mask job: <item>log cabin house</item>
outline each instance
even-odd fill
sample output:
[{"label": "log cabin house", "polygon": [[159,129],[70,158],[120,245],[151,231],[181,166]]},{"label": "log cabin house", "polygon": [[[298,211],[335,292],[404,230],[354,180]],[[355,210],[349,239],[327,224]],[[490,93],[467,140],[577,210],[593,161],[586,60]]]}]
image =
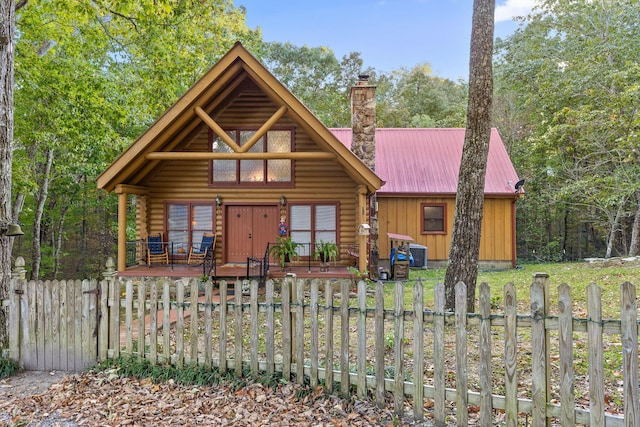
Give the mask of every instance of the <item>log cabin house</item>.
[{"label": "log cabin house", "polygon": [[[118,194],[118,272],[145,262],[142,247],[150,233],[161,233],[169,249],[171,262],[186,262],[188,250],[199,245],[204,233],[211,232],[216,236],[214,251],[216,265],[245,264],[248,258],[264,259],[269,245],[273,245],[281,233],[304,245],[298,250],[302,264],[311,266],[316,241],[334,241],[339,247],[338,266],[355,265],[361,272],[378,270],[379,259],[389,258],[388,232],[411,235],[415,243],[428,247],[429,262],[446,262],[455,202],[455,190],[464,134],[464,129],[375,129],[375,89],[363,76],[352,89],[352,129],[328,129],[239,42],[220,60],[98,177],[97,187]],[[496,130],[492,131],[482,238],[481,261],[497,266],[515,266],[515,192],[512,185],[518,178]],[[135,202],[136,252],[133,262],[126,232],[128,207]]]}]

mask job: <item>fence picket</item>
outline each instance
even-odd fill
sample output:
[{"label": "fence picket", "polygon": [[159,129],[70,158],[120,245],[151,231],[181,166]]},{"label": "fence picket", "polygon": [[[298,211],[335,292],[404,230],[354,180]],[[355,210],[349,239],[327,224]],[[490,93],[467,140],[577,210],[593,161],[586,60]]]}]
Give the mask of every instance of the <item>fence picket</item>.
[{"label": "fence picket", "polygon": [[[219,355],[219,363],[218,365],[221,373],[226,374],[228,368],[227,365],[227,325],[228,303],[228,289],[226,280],[222,280],[219,285],[220,299],[220,307],[219,320],[220,324]],[[211,322],[211,314],[207,315],[207,307],[211,305],[211,299],[207,299],[207,292],[209,280],[205,285],[205,314],[204,319],[205,325]],[[207,348],[211,345],[205,345],[205,366],[211,366],[206,363],[206,354]],[[206,328],[205,331],[205,343],[209,343],[206,336]]]},{"label": "fence picket", "polygon": [[171,310],[170,283],[169,278],[164,278],[163,280],[163,318],[162,323],[163,345],[163,363],[169,363],[171,359],[171,343],[170,339],[171,317]]},{"label": "fence picket", "polygon": [[455,287],[456,351],[456,416],[457,424],[461,426],[468,426],[468,389],[467,366],[467,295],[466,287],[463,282],[458,282]]},{"label": "fence picket", "polygon": [[504,314],[505,318],[504,335],[504,345],[505,389],[505,422],[507,427],[515,427],[517,424],[518,406],[517,395],[517,332],[516,328],[517,324],[516,310],[517,302],[515,286],[510,282],[504,287]]},{"label": "fence picket", "polygon": [[532,399],[533,403],[532,418],[532,427],[542,427],[546,426],[546,366],[545,359],[546,349],[545,342],[546,338],[545,321],[544,288],[541,283],[535,282],[531,285],[531,316],[533,320],[531,328],[532,354],[531,358],[532,362]]},{"label": "fence picket", "polygon": [[42,339],[44,346],[44,351],[41,353],[44,357],[44,370],[51,370],[53,366],[52,356],[53,348],[53,344],[51,338],[52,333],[51,326],[51,322],[46,320],[53,318],[52,305],[52,288],[51,281],[47,280],[44,282],[43,295],[44,316],[41,323],[43,327],[40,330]]},{"label": "fence picket", "polygon": [[375,366],[376,366],[375,373],[375,397],[378,407],[384,407],[385,403],[385,374],[384,370],[385,366],[385,353],[384,324],[384,286],[383,282],[379,281],[376,283],[375,296],[376,303],[375,308],[375,359],[376,357]]},{"label": "fence picket", "polygon": [[357,315],[357,361],[356,365],[357,375],[357,396],[363,399],[366,395],[367,390],[366,379],[366,350],[367,346],[366,303],[366,283],[362,280],[360,280],[357,285],[358,312]]},{"label": "fence picket", "polygon": [[125,350],[127,354],[131,355],[133,352],[133,299],[134,295],[133,288],[133,283],[131,279],[126,280],[125,288],[126,292],[125,297],[125,320],[126,324],[125,333]]},{"label": "fence picket", "polygon": [[83,300],[83,295],[82,280],[76,280],[74,284],[75,294],[74,319],[75,323],[74,327],[75,331],[74,338],[75,338],[74,343],[73,359],[74,363],[73,368],[74,371],[79,371],[83,369],[83,337],[84,339],[83,330],[83,308],[82,304]]},{"label": "fence picket", "polygon": [[234,282],[234,320],[235,324],[234,337],[234,372],[237,377],[242,377],[243,339],[242,337],[243,333],[243,322],[242,299],[242,287],[240,279]]},{"label": "fence picket", "polygon": [[[9,325],[20,325],[21,321],[21,296],[24,291],[22,285],[23,281],[18,280],[19,274],[18,272],[9,283],[9,294],[8,319]],[[20,327],[9,327],[9,357],[20,364],[22,364],[20,346]]]},{"label": "fence picket", "polygon": [[333,334],[334,334],[333,304],[334,300],[333,295],[333,286],[331,281],[327,280],[325,284],[325,342],[326,352],[325,359],[325,388],[329,393],[333,392],[333,364],[334,342]]},{"label": "fence picket", "polygon": [[[121,323],[119,315],[120,311],[120,289],[119,282],[114,280],[109,292],[109,298],[111,301],[111,306],[109,314],[110,324],[109,336],[111,337],[110,347],[113,351],[112,355],[116,360],[120,355],[120,323]],[[70,301],[70,295],[67,294],[68,301]],[[72,313],[71,308],[69,308],[68,313]],[[153,281],[155,287],[155,280],[154,282]]]},{"label": "fence picket", "polygon": [[[199,320],[199,306],[198,302],[199,298],[199,293],[198,280],[191,280],[190,283],[189,317],[190,323],[190,342],[189,363],[194,365],[199,363],[199,352],[198,348],[199,338],[199,330],[198,326]],[[222,305],[223,298],[221,294],[220,299]]]},{"label": "fence picket", "polygon": [[96,321],[95,306],[95,281],[84,279],[81,285],[81,298],[82,302],[81,313],[82,313],[81,320],[82,329],[81,352],[82,356],[80,369],[82,370],[93,365],[96,359],[96,348],[94,345],[93,335],[95,330]]},{"label": "fence picket", "polygon": [[138,320],[138,324],[137,349],[139,358],[145,358],[145,346],[146,324],[145,317],[146,319],[146,285],[143,279],[138,286],[138,308],[137,312]]},{"label": "fence picket", "polygon": [[434,339],[433,343],[434,349],[434,422],[437,427],[445,426],[446,421],[445,414],[445,378],[444,347],[445,291],[443,283],[436,283],[434,291],[434,318],[433,322],[434,334]]},{"label": "fence picket", "polygon": [[158,282],[154,280],[152,283],[150,293],[150,311],[149,315],[150,333],[150,354],[149,359],[152,364],[156,364],[158,360],[157,355],[157,334],[158,298],[158,290],[157,288]]},{"label": "fence picket", "polygon": [[[212,350],[213,328],[213,285],[210,280],[204,283],[204,306],[205,306],[203,319],[204,325],[204,341],[206,344],[204,347],[204,362],[205,366],[210,367],[212,366]],[[225,330],[225,339],[226,337],[226,328]],[[224,344],[226,347],[226,338]],[[221,333],[222,335],[222,328]]]},{"label": "fence picket", "polygon": [[350,382],[349,349],[349,300],[349,282],[343,281],[341,283],[340,321],[341,323],[341,327],[340,370],[340,378],[341,392],[346,395],[349,393]]},{"label": "fence picket", "polygon": [[[45,298],[47,283],[46,281],[43,286],[37,286],[36,292],[37,298],[36,306],[37,307],[37,324],[35,330],[37,332],[36,336],[37,346],[37,359],[38,363],[37,366],[39,370],[46,370],[45,349],[45,338],[46,334],[42,332],[45,331],[45,320],[47,317],[47,308],[45,304]],[[80,316],[78,316],[78,309],[76,309],[76,327],[80,327]],[[80,348],[81,341],[77,339],[74,343],[76,349]],[[32,286],[36,286],[35,281]]]},{"label": "fence picket", "polygon": [[626,282],[621,285],[621,314],[622,346],[624,381],[623,389],[624,401],[625,426],[640,426],[640,402],[638,396],[638,321],[636,295],[636,289],[631,283]]},{"label": "fence picket", "polygon": [[275,337],[274,312],[274,284],[273,280],[267,280],[266,285],[265,299],[266,307],[266,374],[269,378],[273,376],[275,369],[274,362],[275,348],[274,335]]},{"label": "fence picket", "polygon": [[296,381],[299,385],[304,383],[304,302],[304,280],[298,279],[296,282],[295,316],[296,320],[295,325],[295,351],[296,373]]},{"label": "fence picket", "polygon": [[394,409],[396,413],[400,413],[403,409],[404,399],[404,318],[404,283],[397,281],[394,288],[394,385],[393,389],[394,397]]},{"label": "fence picket", "polygon": [[[68,331],[70,318],[68,312],[67,287],[66,281],[63,280],[59,282],[60,314],[59,313],[60,323],[59,333],[60,339],[59,341],[60,345],[60,366],[66,370],[69,370],[68,343]],[[106,357],[106,350],[109,346],[103,344],[102,352],[99,359],[104,360]],[[107,313],[107,308],[103,307],[102,313]],[[106,314],[103,317],[105,321],[109,318]],[[108,337],[108,332],[103,336],[106,340]],[[102,322],[103,326],[107,322]]]},{"label": "fence picket", "polygon": [[590,415],[590,425],[593,426],[605,427],[604,406],[603,408],[604,396],[603,361],[602,346],[603,342],[602,331],[601,289],[596,284],[590,284],[587,289],[587,296],[588,314],[589,322],[587,326],[588,332],[588,347],[590,350],[588,355],[589,375]]},{"label": "fence picket", "polygon": [[181,280],[177,280],[176,283],[176,338],[175,363],[181,369],[184,365],[184,334],[185,330],[184,307],[184,282]]},{"label": "fence picket", "polygon": [[258,363],[258,325],[259,321],[258,316],[258,283],[256,280],[252,280],[250,284],[250,332],[251,330],[250,339],[250,371],[252,376],[257,377],[259,364]]},{"label": "fence picket", "polygon": [[415,420],[422,420],[424,407],[424,338],[424,297],[423,293],[424,291],[422,281],[419,279],[414,285],[413,310],[414,314],[413,331],[413,349],[414,359],[413,364],[414,392],[414,403],[413,408]]},{"label": "fence picket", "polygon": [[559,329],[560,376],[560,398],[562,410],[561,421],[561,425],[575,425],[575,401],[574,394],[573,341],[572,300],[570,287],[566,284],[561,284],[558,289]]},{"label": "fence picket", "polygon": [[281,290],[282,306],[282,348],[283,370],[283,379],[286,381],[290,381],[291,377],[291,313],[290,307],[291,289],[293,281],[292,277],[286,277],[283,282]]},{"label": "fence picket", "polygon": [[[98,361],[106,361],[108,355],[109,319],[108,312],[109,314],[108,299],[110,286],[114,286],[115,280],[111,279],[104,279],[99,282],[100,290],[99,294],[100,298],[100,306],[98,334]],[[65,340],[66,331],[63,332],[63,328],[66,328],[64,317],[61,317],[62,321],[61,328],[61,340]],[[61,286],[61,302],[63,305],[66,297],[62,297],[62,292],[66,292],[64,286]],[[66,364],[66,355],[63,351],[62,356],[65,360],[64,364]],[[63,344],[62,349],[66,348]],[[144,345],[142,347],[144,350]]]},{"label": "fence picket", "polygon": [[479,425],[488,427],[492,425],[492,378],[491,355],[491,296],[489,284],[483,281],[479,287],[479,304],[480,324],[479,328],[480,346],[480,416]]},{"label": "fence picket", "polygon": [[49,318],[51,325],[50,334],[51,360],[51,365],[54,370],[61,366],[61,353],[59,329],[61,321],[59,293],[60,286],[58,280],[53,280],[51,288],[51,317]]},{"label": "fence picket", "polygon": [[311,280],[310,289],[310,385],[314,390],[318,383],[318,364],[319,360],[318,356],[319,350],[318,351],[319,343],[319,330],[320,328],[318,314],[318,300],[319,296],[318,279]]}]

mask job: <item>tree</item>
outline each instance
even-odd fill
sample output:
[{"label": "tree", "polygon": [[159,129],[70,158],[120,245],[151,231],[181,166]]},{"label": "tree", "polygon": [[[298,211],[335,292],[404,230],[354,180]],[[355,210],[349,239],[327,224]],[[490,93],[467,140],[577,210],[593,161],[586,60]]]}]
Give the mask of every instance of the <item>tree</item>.
[{"label": "tree", "polygon": [[[20,242],[27,242],[20,252],[28,255],[32,278],[49,277],[57,272],[64,241],[72,241],[65,246],[67,271],[78,271],[85,277],[98,274],[106,256],[114,251],[112,231],[105,223],[112,223],[115,198],[98,192],[92,184],[96,176],[134,139],[193,84],[238,39],[260,51],[259,31],[251,31],[245,25],[244,12],[225,0],[203,2],[179,0],[134,0],[112,3],[96,2],[47,0],[30,4],[16,16],[18,37],[16,48],[16,113],[14,159],[14,192],[24,203],[23,220],[31,226],[31,233]],[[16,215],[21,212],[16,203]]]},{"label": "tree", "polygon": [[448,265],[445,276],[445,302],[448,309],[455,308],[455,284],[461,281],[467,285],[467,310],[473,313],[475,304],[475,290],[477,275],[484,200],[484,189],[489,142],[491,130],[491,115],[493,92],[493,80],[492,63],[495,1],[491,0],[474,0],[470,56],[470,72],[466,130],[457,188],[456,205]]},{"label": "tree", "polygon": [[[11,195],[12,171],[12,153],[14,124],[13,105],[14,75],[14,46],[15,24],[15,10],[25,5],[27,1],[21,1],[17,4],[12,0],[0,0],[0,222],[5,224],[13,220],[12,215],[12,199]],[[11,238],[0,234],[0,302],[8,297],[11,274]],[[6,348],[8,341],[8,327],[7,308],[0,303],[0,348]]]},{"label": "tree", "polygon": [[501,98],[510,101],[512,122],[519,124],[511,128],[519,143],[511,152],[516,167],[528,181],[528,194],[521,204],[523,215],[519,214],[518,247],[526,247],[538,258],[555,260],[574,259],[590,256],[636,255],[640,249],[637,238],[640,234],[640,158],[638,151],[640,92],[640,50],[637,44],[640,33],[637,23],[640,18],[640,4],[634,0],[591,2],[577,2],[570,0],[544,0],[534,14],[523,19],[524,25],[506,40],[497,42],[496,80]]}]

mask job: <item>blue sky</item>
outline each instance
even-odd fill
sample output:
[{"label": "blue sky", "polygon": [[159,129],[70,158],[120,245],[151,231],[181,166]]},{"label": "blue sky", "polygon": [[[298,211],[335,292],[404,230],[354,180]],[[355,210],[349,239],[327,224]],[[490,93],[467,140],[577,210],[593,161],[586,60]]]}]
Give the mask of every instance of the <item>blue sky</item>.
[{"label": "blue sky", "polygon": [[[235,6],[245,6],[248,26],[252,28],[261,27],[265,41],[290,42],[298,46],[306,45],[310,47],[326,46],[333,50],[338,59],[352,51],[360,52],[365,67],[370,66],[379,71],[389,72],[403,67],[408,68],[426,62],[430,64],[434,75],[455,80],[468,80],[468,68],[473,0],[325,0],[321,1],[287,0],[274,1],[258,0],[235,0]],[[497,0],[495,33],[496,37],[506,37],[518,27],[511,17],[526,14],[532,10],[535,0]]]}]

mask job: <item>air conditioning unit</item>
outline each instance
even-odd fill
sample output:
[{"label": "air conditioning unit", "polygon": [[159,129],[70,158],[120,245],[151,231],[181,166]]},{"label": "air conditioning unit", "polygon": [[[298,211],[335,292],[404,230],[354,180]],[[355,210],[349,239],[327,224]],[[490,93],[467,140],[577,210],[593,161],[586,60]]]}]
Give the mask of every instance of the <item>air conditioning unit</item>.
[{"label": "air conditioning unit", "polygon": [[418,268],[427,269],[427,247],[422,245],[416,244],[410,244],[410,251],[412,255],[414,261],[411,267]]}]

